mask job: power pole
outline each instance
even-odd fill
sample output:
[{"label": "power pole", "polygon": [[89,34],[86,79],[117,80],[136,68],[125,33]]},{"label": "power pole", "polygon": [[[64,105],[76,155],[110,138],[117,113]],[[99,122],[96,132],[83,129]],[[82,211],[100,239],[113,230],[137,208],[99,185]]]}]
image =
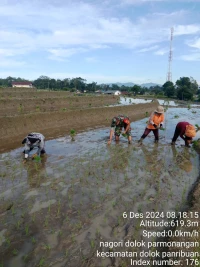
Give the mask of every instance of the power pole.
[{"label": "power pole", "polygon": [[173,35],[174,29],[172,26],[171,30],[170,45],[169,55],[168,62],[168,70],[167,77],[167,81],[172,81],[172,74],[171,70],[172,58],[172,47]]}]

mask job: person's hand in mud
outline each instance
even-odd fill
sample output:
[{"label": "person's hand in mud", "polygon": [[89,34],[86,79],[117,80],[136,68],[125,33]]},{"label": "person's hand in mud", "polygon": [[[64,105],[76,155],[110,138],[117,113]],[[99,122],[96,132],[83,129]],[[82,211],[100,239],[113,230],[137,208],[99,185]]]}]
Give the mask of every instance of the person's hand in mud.
[{"label": "person's hand in mud", "polygon": [[163,127],[163,123],[162,125],[161,123],[159,128],[162,130],[165,129]]},{"label": "person's hand in mud", "polygon": [[111,144],[111,140],[108,140],[107,144],[110,145]]},{"label": "person's hand in mud", "polygon": [[38,155],[36,153],[32,155],[32,160],[36,158]]}]

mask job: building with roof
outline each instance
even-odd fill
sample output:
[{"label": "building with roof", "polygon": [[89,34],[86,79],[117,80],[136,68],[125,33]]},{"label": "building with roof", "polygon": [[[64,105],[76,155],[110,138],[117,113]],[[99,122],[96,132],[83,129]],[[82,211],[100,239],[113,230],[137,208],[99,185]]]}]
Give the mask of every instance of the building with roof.
[{"label": "building with roof", "polygon": [[116,95],[120,95],[121,93],[121,92],[117,90],[118,91],[110,90],[106,90],[108,91],[104,91],[104,94]]},{"label": "building with roof", "polygon": [[31,82],[28,82],[23,81],[19,82],[12,82],[12,87],[21,87],[32,88],[33,86]]}]

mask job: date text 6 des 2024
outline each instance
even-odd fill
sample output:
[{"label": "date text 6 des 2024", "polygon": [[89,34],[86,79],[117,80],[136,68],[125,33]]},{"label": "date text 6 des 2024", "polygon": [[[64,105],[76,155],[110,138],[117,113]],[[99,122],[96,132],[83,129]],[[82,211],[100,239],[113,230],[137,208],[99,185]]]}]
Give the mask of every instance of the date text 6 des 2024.
[{"label": "date text 6 des 2024", "polygon": [[123,218],[129,218],[144,219],[142,218],[149,219],[157,219],[161,218],[174,219],[178,219],[178,218],[182,219],[186,219],[191,218],[189,219],[195,218],[195,219],[199,218],[199,212],[155,212],[151,211],[151,212],[140,213],[132,212],[123,212]]}]

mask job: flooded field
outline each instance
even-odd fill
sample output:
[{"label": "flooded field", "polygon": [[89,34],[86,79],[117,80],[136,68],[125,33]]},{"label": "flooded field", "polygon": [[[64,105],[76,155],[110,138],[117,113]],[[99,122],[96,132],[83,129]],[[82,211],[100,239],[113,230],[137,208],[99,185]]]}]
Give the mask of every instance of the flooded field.
[{"label": "flooded field", "polygon": [[[151,103],[152,101],[152,99],[145,99],[129,97],[125,97],[121,96],[119,102],[121,102],[117,105],[128,105],[132,104],[147,103]],[[159,99],[156,99],[159,101],[160,105],[171,106],[177,106],[179,105],[174,102],[176,101],[171,101]]]},{"label": "flooded field", "polygon": [[[144,141],[143,145],[139,146],[137,142],[145,129],[147,118],[131,123],[133,143],[128,145],[127,140],[122,137],[118,145],[113,141],[111,145],[107,145],[109,133],[109,128],[103,128],[82,133],[77,135],[73,143],[69,136],[45,142],[47,154],[39,162],[30,160],[25,164],[21,163],[23,147],[0,155],[0,266],[12,267],[41,266],[66,267],[88,266],[92,267],[109,266],[130,266],[130,259],[122,258],[103,258],[97,257],[96,250],[109,251],[111,248],[100,248],[99,241],[132,241],[145,239],[141,235],[141,229],[138,225],[138,219],[122,217],[124,212],[144,213],[148,211],[168,212],[179,211],[186,207],[188,194],[199,175],[199,158],[193,148],[185,148],[181,139],[177,141],[177,146],[173,148],[170,144],[177,122],[184,121],[200,124],[200,109],[170,108],[166,111],[165,131],[160,131],[160,143],[155,145],[152,133]],[[138,251],[140,247],[130,247],[130,251]],[[116,250],[123,250],[122,246]]]}]

